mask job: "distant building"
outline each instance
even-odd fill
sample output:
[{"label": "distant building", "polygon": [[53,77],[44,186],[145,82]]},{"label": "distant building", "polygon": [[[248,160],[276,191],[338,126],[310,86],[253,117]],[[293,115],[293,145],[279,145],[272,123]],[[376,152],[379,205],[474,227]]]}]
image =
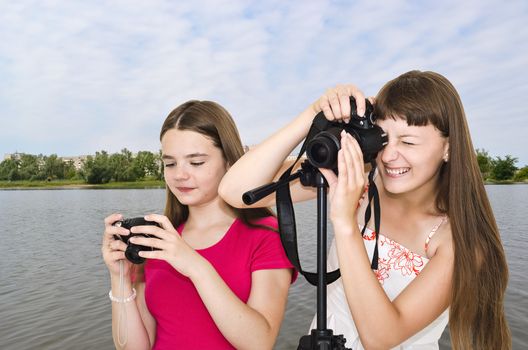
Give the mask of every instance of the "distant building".
[{"label": "distant building", "polygon": [[88,155],[81,155],[79,156],[63,157],[59,157],[59,159],[61,159],[65,162],[72,162],[76,170],[80,170],[83,166],[85,160],[87,159]]},{"label": "distant building", "polygon": [[[76,170],[80,170],[88,156],[86,155],[81,155],[79,156],[58,157],[58,159],[60,159],[64,162],[69,162],[69,161],[73,162],[73,164]],[[24,155],[24,153],[16,152],[11,154],[10,153],[6,154],[4,154],[4,160],[12,159],[13,160],[21,160],[22,155]],[[39,164],[40,167],[43,164]]]}]

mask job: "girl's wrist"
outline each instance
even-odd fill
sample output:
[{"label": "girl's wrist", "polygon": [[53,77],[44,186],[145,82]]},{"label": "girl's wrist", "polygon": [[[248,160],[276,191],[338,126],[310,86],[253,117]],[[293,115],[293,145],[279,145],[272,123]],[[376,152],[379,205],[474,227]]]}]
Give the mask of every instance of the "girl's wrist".
[{"label": "girl's wrist", "polygon": [[357,220],[355,219],[345,218],[347,219],[332,219],[332,223],[334,228],[334,235],[337,236],[349,236],[353,235],[359,230]]}]

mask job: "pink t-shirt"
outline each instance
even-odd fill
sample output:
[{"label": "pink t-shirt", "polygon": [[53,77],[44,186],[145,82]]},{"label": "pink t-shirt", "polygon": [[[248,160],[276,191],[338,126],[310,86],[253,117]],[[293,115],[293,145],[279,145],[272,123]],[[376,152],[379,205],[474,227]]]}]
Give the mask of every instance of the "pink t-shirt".
[{"label": "pink t-shirt", "polygon": [[[165,261],[151,259],[145,263],[145,298],[149,311],[157,321],[156,338],[154,346],[155,350],[170,349],[235,349],[224,337],[212,319],[190,279],[182,275]],[[213,246],[196,251],[211,263],[218,273],[230,288],[243,302],[247,302],[251,288],[251,273],[256,270],[267,269],[293,268],[286,255],[281,244],[279,234],[266,229],[249,227],[240,220],[236,219],[221,240]],[[277,228],[277,222],[275,218],[269,217],[258,221],[257,223]],[[177,229],[181,233],[183,225]]]}]

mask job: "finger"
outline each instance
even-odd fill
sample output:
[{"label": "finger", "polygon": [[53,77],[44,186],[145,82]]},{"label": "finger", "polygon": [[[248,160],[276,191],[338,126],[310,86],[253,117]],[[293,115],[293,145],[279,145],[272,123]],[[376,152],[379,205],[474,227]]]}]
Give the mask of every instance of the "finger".
[{"label": "finger", "polygon": [[122,214],[118,213],[113,213],[105,218],[104,220],[105,226],[112,226],[115,222],[123,219],[123,218]]},{"label": "finger", "polygon": [[351,136],[349,134],[345,134],[342,138],[342,150],[344,162],[344,166],[346,173],[342,175],[346,176],[347,186],[353,186],[355,182],[354,181],[355,177],[354,168],[354,161],[352,153],[354,150],[350,140]]},{"label": "finger", "polygon": [[117,235],[118,236],[125,236],[129,235],[129,230],[122,227],[112,226],[108,226],[105,230],[103,236],[103,241],[115,240]]},{"label": "finger", "polygon": [[167,231],[162,228],[152,225],[145,225],[141,226],[135,226],[131,228],[131,232],[135,234],[146,234],[151,236],[155,236],[155,239],[162,240],[170,240],[174,235],[171,234]]},{"label": "finger", "polygon": [[139,251],[138,254],[141,257],[148,259],[152,259],[165,260],[165,252],[162,250],[154,250],[152,251]]},{"label": "finger", "polygon": [[327,92],[320,98],[319,102],[319,106],[324,115],[327,120],[335,120],[332,110],[330,106],[329,97],[330,92],[331,94],[331,90],[327,90]]},{"label": "finger", "polygon": [[351,92],[351,96],[353,96],[356,102],[356,112],[358,116],[364,116],[366,107],[365,98],[364,94],[358,89],[352,89]]},{"label": "finger", "polygon": [[140,236],[133,236],[135,237],[131,237],[129,241],[134,244],[139,245],[160,249],[163,249],[166,245],[165,241],[160,239],[155,238],[151,238]]},{"label": "finger", "polygon": [[109,258],[113,261],[125,260],[126,259],[124,251],[114,251],[109,254]]},{"label": "finger", "polygon": [[340,120],[338,119],[342,119],[342,117],[340,101],[339,95],[336,89],[332,90],[329,96],[329,100],[330,106],[332,110],[334,118]]},{"label": "finger", "polygon": [[343,148],[341,148],[338,153],[338,172],[337,187],[336,191],[338,191],[343,194],[346,189],[348,182],[348,171],[346,163],[344,156],[344,152]]},{"label": "finger", "polygon": [[125,251],[127,248],[127,244],[120,240],[113,240],[115,241],[111,241],[108,245],[111,250],[116,251]]},{"label": "finger", "polygon": [[368,97],[369,102],[373,105],[375,105],[376,101],[376,97],[372,96]]},{"label": "finger", "polygon": [[328,169],[324,168],[319,168],[319,170],[326,180],[330,188],[331,187],[337,182],[337,177],[333,170]]},{"label": "finger", "polygon": [[350,119],[350,113],[351,111],[349,90],[346,86],[340,85],[338,85],[338,93],[341,110],[342,117],[347,124]]},{"label": "finger", "polygon": [[348,140],[347,145],[348,143],[349,150],[351,157],[354,180],[355,184],[364,184],[364,175],[365,177],[364,168],[363,153],[356,139],[349,135],[348,136]]},{"label": "finger", "polygon": [[143,217],[148,221],[153,221],[158,223],[165,230],[174,232],[176,231],[174,227],[168,217],[164,215],[154,214],[150,214]]}]

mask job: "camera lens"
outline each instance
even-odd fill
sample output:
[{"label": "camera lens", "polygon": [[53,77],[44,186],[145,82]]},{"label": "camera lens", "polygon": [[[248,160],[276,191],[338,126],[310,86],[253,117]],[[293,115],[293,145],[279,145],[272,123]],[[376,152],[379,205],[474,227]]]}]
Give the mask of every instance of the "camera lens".
[{"label": "camera lens", "polygon": [[333,169],[337,167],[337,154],[340,148],[340,144],[338,136],[340,132],[340,130],[336,128],[332,128],[316,135],[307,145],[306,153],[309,160],[313,166],[320,168],[326,168]]}]

